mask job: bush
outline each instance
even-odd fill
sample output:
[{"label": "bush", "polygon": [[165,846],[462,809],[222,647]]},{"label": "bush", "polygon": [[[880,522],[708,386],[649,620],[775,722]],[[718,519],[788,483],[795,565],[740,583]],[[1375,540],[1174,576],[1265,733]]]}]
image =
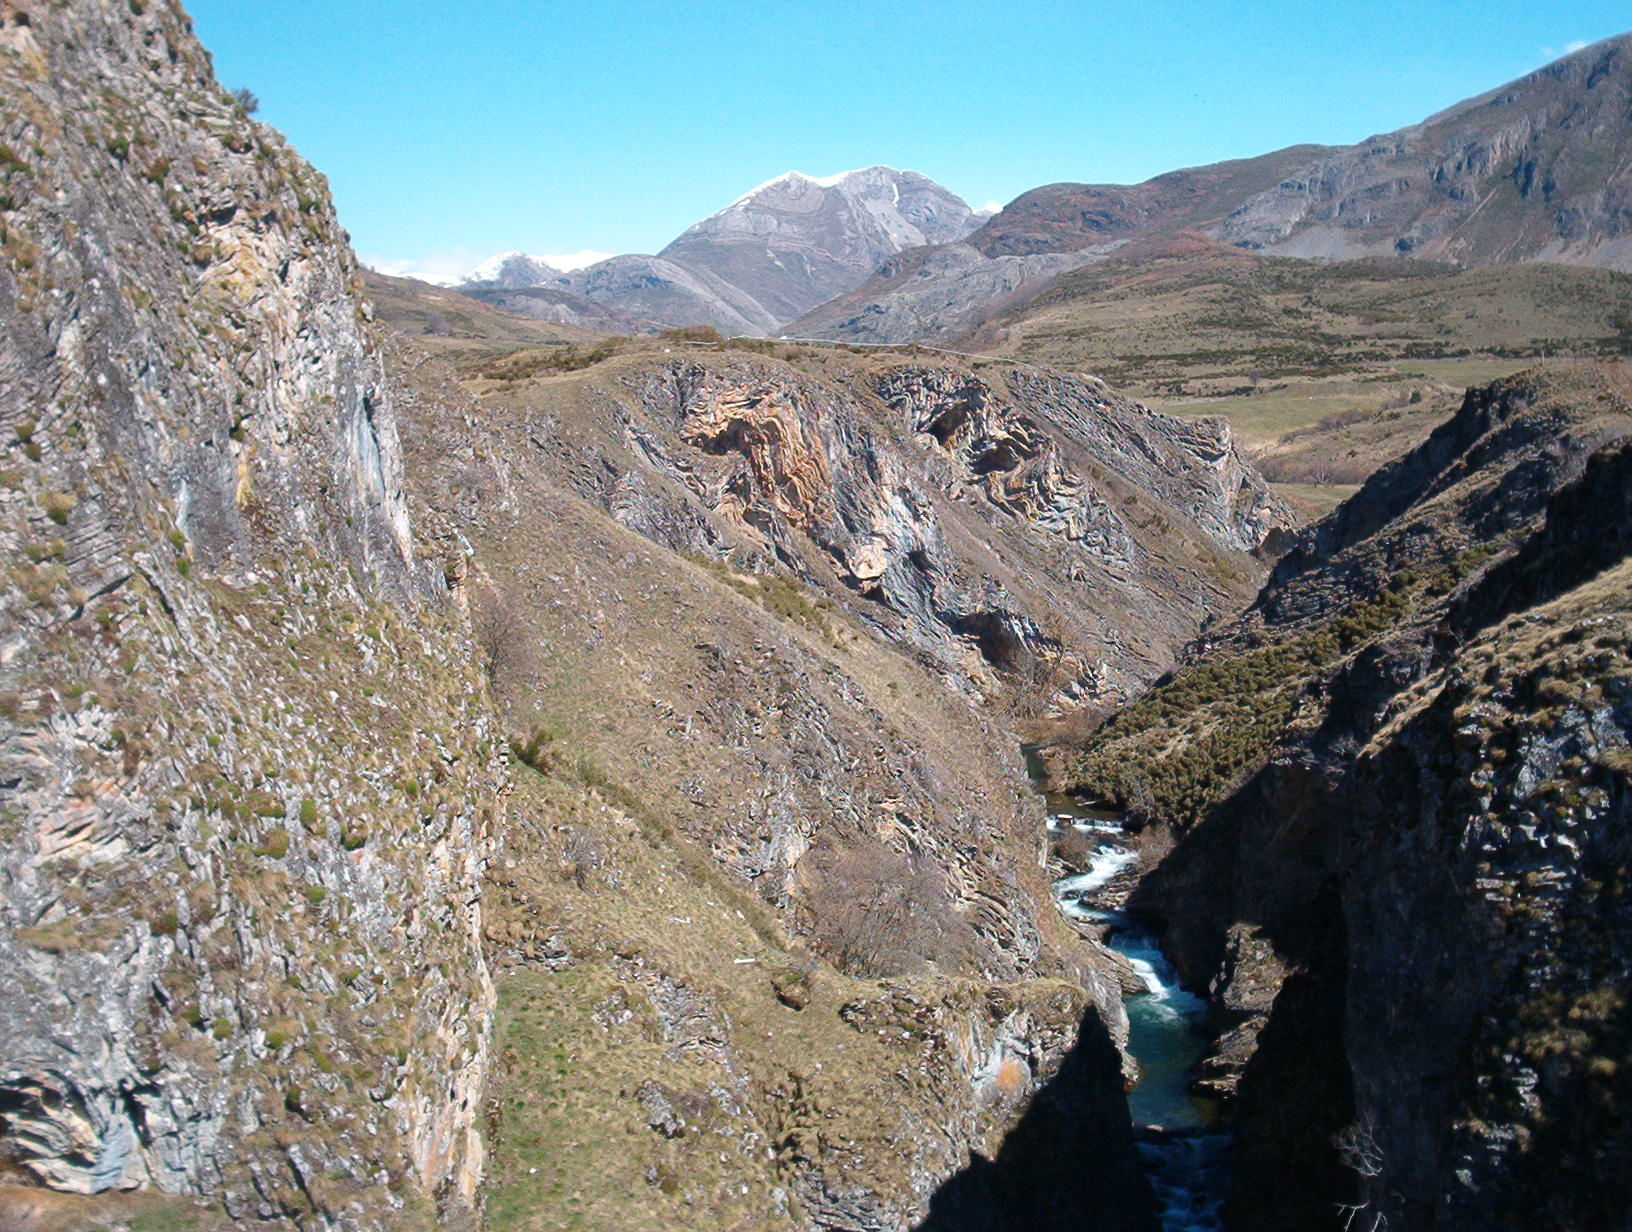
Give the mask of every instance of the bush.
[{"label": "bush", "polygon": [[521,607],[511,591],[494,586],[485,586],[477,593],[471,616],[473,632],[483,658],[483,666],[491,685],[496,689],[522,682],[536,670],[537,659],[532,630],[524,617]]},{"label": "bush", "polygon": [[691,325],[665,329],[659,332],[659,339],[663,341],[678,342],[720,343],[726,341],[716,328],[705,325]]},{"label": "bush", "polygon": [[808,893],[801,905],[817,949],[843,972],[866,978],[880,978],[902,974],[926,963],[938,963],[954,956],[969,927],[950,909],[942,876],[928,860],[898,854],[877,839],[864,837],[845,847],[826,839],[807,856],[809,870]]}]

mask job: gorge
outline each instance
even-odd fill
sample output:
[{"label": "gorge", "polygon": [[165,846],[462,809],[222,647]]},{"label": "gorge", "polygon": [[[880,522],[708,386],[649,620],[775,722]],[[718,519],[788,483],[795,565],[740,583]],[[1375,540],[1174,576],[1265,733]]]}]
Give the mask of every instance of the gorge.
[{"label": "gorge", "polygon": [[[1153,408],[1049,358],[817,344],[510,312],[490,287],[474,298],[364,277],[319,174],[220,83],[176,0],[0,0],[0,1021],[0,1228],[11,1230],[817,1229],[838,1232],[1618,1226],[1629,1206],[1629,899],[1632,379],[1601,313],[1566,314],[1581,354],[1532,362],[1549,335],[1530,328],[1508,375],[1450,400],[1429,379],[1369,420],[1385,462],[1340,492],[1270,482],[1228,417]],[[826,295],[875,258],[898,263],[905,219],[932,244],[1044,225],[1038,197],[985,224],[930,183],[871,167],[836,201],[784,176],[765,209],[818,209],[841,235],[858,200],[886,235],[825,274]],[[749,266],[738,216],[688,234],[682,254]],[[1336,302],[1397,362],[1427,335]],[[1243,256],[1228,275],[1301,297],[1302,275]],[[807,312],[806,289],[782,277],[755,287],[781,313]],[[1220,258],[1194,237],[1149,258],[1157,264]],[[1126,301],[1063,281],[1057,303]],[[1615,273],[1557,284],[1620,295]],[[1555,284],[1525,281],[1526,304],[1555,303]]]}]

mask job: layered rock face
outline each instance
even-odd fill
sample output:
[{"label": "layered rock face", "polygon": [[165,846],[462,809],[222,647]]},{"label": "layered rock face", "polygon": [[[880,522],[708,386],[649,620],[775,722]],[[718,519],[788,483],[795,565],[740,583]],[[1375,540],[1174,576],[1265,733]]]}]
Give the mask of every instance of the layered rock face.
[{"label": "layered rock face", "polygon": [[1179,840],[1133,898],[1132,908],[1164,917],[1187,977],[1216,992],[1218,1044],[1205,1081],[1236,1099],[1236,1218],[1265,1228],[1336,1225],[1352,1210],[1371,1227],[1451,1228],[1536,1220],[1589,1226],[1624,1208],[1625,1141],[1602,1118],[1625,1097],[1612,1056],[1624,1045],[1627,912],[1619,879],[1625,810],[1627,576],[1626,444],[1632,421],[1622,367],[1528,374],[1469,395],[1459,413],[1324,522],[1301,534],[1248,615],[1201,648],[1191,665],[1108,726],[1066,777],[1122,798]]},{"label": "layered rock face", "polygon": [[[948,1203],[961,1210],[1011,1186],[1030,1191],[1010,1208],[1074,1213],[1076,1227],[1145,1228],[1151,1215],[1121,1091],[1126,1024],[1111,956],[1068,931],[1050,905],[1040,849],[1044,818],[1010,737],[958,687],[938,660],[860,619],[886,601],[860,596],[832,575],[852,558],[880,597],[884,579],[850,533],[918,526],[904,465],[873,450],[852,408],[786,369],[741,354],[700,365],[651,354],[587,373],[497,388],[451,415],[446,373],[403,348],[392,361],[413,425],[407,448],[416,521],[475,551],[460,585],[492,637],[495,688],[523,759],[483,901],[501,1003],[489,1220],[500,1228],[561,1205],[563,1192],[595,1227],[908,1229]],[[1048,1168],[1053,1142],[1068,1140],[1087,1162],[1079,1172]],[[830,592],[797,580],[772,545],[823,573]]]},{"label": "layered rock face", "polygon": [[0,609],[0,1129],[6,1177],[86,1193],[137,1188],[216,1195],[233,1219],[293,1214],[329,1226],[420,1226],[472,1200],[483,1168],[476,1107],[486,1064],[490,995],[474,894],[498,782],[479,680],[436,567],[418,563],[403,490],[395,410],[351,288],[357,275],[320,177],[224,94],[176,5],[80,2],[0,7],[0,135],[5,215],[0,226],[0,421],[6,438],[0,521],[8,574]]},{"label": "layered rock face", "polygon": [[598,379],[594,415],[578,417],[548,444],[562,478],[624,522],[670,547],[766,570],[789,569],[888,638],[930,656],[967,688],[1035,710],[1105,703],[1126,696],[1168,665],[1174,647],[1243,594],[1260,567],[1248,553],[1291,517],[1236,452],[1222,423],[1186,424],[1122,400],[1094,382],[1025,370],[998,373],[871,363],[828,373],[814,356],[810,368],[771,361],[676,361],[628,368],[614,385]]}]

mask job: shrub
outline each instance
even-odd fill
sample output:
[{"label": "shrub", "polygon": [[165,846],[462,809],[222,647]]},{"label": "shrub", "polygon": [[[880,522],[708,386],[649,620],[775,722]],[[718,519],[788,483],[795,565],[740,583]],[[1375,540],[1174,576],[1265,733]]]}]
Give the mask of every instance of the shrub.
[{"label": "shrub", "polygon": [[674,342],[722,343],[725,339],[716,328],[705,325],[692,325],[663,329],[659,334],[660,340]]},{"label": "shrub", "polygon": [[532,630],[525,618],[520,605],[510,591],[493,586],[485,586],[477,594],[472,613],[472,629],[483,659],[483,665],[491,686],[497,688],[519,683],[535,671],[537,659]]},{"label": "shrub", "polygon": [[877,979],[902,974],[922,964],[942,961],[951,955],[969,928],[949,907],[941,874],[927,860],[898,854],[876,838],[864,837],[845,847],[827,839],[809,854],[808,891],[801,905],[817,948],[836,966],[851,975]]}]

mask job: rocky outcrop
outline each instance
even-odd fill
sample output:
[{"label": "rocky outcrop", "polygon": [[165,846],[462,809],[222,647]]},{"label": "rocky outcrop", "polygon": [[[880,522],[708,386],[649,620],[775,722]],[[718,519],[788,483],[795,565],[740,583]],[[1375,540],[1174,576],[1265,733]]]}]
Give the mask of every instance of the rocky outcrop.
[{"label": "rocky outcrop", "polygon": [[1171,649],[1227,603],[1261,566],[1245,554],[1290,517],[1239,457],[1220,423],[1187,424],[1140,408],[1092,382],[1022,370],[997,375],[876,363],[838,377],[807,375],[798,363],[738,360],[642,362],[604,390],[600,411],[548,443],[561,476],[624,523],[670,547],[763,570],[786,569],[889,639],[926,655],[970,689],[1036,710],[1102,704],[1166,667]]},{"label": "rocky outcrop", "polygon": [[[0,1130],[7,1178],[84,1193],[134,1189],[213,1195],[234,1220],[288,1214],[330,1227],[428,1226],[437,1200],[468,1209],[483,1171],[476,1107],[486,1065],[490,997],[473,895],[497,788],[492,737],[465,638],[436,608],[442,569],[420,562],[406,508],[394,404],[352,289],[357,275],[319,177],[221,90],[179,7],[86,1],[0,7],[0,116],[5,202],[0,290],[0,418],[7,441],[0,518],[7,567],[0,622]],[[382,741],[381,714],[401,729]]]},{"label": "rocky outcrop", "polygon": [[1619,1003],[1602,992],[1624,966],[1625,910],[1608,870],[1618,854],[1619,750],[1627,739],[1621,649],[1627,627],[1625,444],[1632,422],[1622,375],[1612,368],[1525,375],[1469,395],[1459,414],[1325,521],[1303,533],[1248,615],[1200,650],[1191,666],[1104,730],[1100,747],[1076,764],[1096,790],[1148,789],[1138,808],[1183,834],[1130,901],[1130,909],[1162,916],[1188,978],[1213,990],[1219,1043],[1204,1080],[1235,1098],[1237,1176],[1232,1216],[1256,1226],[1319,1226],[1353,1216],[1374,1227],[1464,1227],[1551,1212],[1561,1224],[1591,1223],[1620,1199],[1621,1140],[1603,1127],[1561,1132],[1551,1119],[1572,1101],[1613,1102],[1613,1070],[1595,1060],[1622,1040]]}]

